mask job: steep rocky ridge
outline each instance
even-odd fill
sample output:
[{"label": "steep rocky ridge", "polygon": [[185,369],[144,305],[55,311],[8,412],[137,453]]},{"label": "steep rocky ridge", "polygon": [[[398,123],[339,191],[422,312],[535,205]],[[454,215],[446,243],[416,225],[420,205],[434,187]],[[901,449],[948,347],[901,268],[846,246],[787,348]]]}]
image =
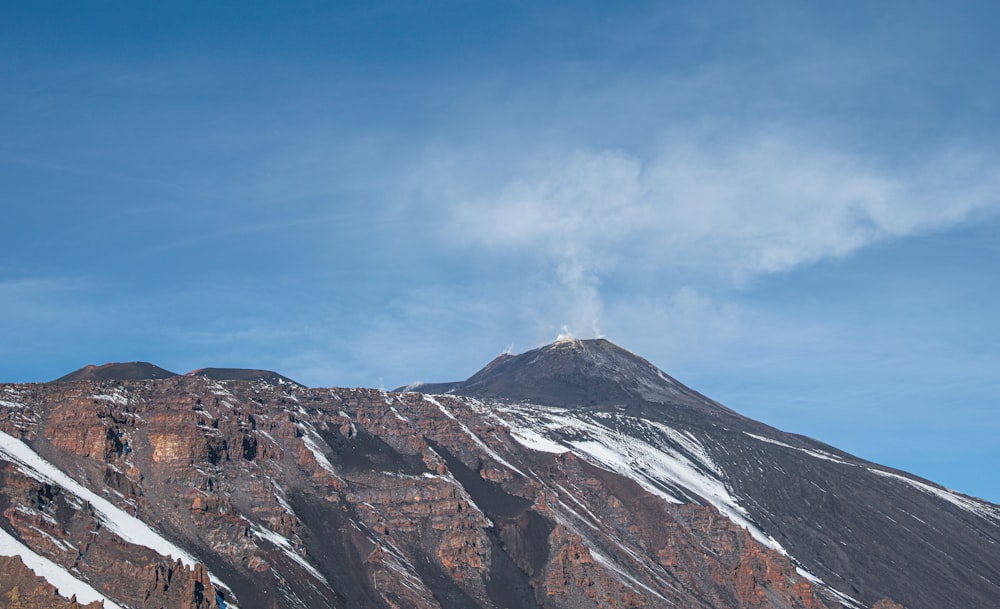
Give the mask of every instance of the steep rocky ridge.
[{"label": "steep rocky ridge", "polygon": [[[710,506],[671,505],[647,493],[631,481],[572,456],[529,451],[509,435],[508,429],[480,412],[481,406],[459,398],[369,390],[313,389],[236,381],[222,383],[201,377],[175,377],[164,380],[60,383],[3,387],[3,529],[126,607],[215,607],[224,603],[246,607],[669,607],[728,607],[749,598],[760,607],[830,607],[784,556],[762,546]],[[195,559],[189,564],[141,536],[125,539],[112,522],[133,515]],[[66,479],[50,474],[27,453],[65,473]],[[72,481],[94,493],[86,496]]]},{"label": "steep rocky ridge", "polygon": [[793,557],[796,563],[855,602],[867,605],[885,596],[901,601],[908,607],[992,607],[1000,596],[1000,507],[943,488],[931,482],[860,459],[812,439],[789,434],[740,415],[691,390],[640,357],[605,340],[566,339],[519,355],[503,354],[466,381],[436,384],[429,388],[490,401],[493,412],[511,423],[514,434],[545,451],[570,451],[634,479],[667,500],[711,504],[751,530],[760,541]]},{"label": "steep rocky ridge", "polygon": [[[311,389],[267,379],[223,380],[197,375],[148,380],[86,380],[0,387],[0,530],[123,607],[688,607],[831,608],[897,601],[908,607],[990,607],[1000,585],[997,532],[1000,509],[744,418],[685,387],[646,362],[607,342],[562,341],[526,356],[505,356],[468,381],[449,384],[449,395],[355,389]],[[579,401],[573,394],[595,382],[592,398]]]}]

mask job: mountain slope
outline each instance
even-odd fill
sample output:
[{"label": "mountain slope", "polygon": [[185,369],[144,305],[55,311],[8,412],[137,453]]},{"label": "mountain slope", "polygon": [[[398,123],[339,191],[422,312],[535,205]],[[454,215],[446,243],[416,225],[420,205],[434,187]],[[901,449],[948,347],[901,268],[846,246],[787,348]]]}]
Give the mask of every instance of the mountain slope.
[{"label": "mountain slope", "polygon": [[859,459],[809,438],[786,433],[738,415],[678,383],[641,358],[600,339],[585,341],[568,339],[516,356],[504,356],[464,382],[452,384],[451,392],[503,401],[494,407],[513,423],[512,433],[547,451],[569,450],[636,480],[665,499],[713,504],[768,545],[790,555],[805,568],[842,593],[868,605],[884,595],[900,600],[908,607],[991,607],[1000,596],[1000,507],[944,489],[927,481]]},{"label": "mountain slope", "polygon": [[3,531],[124,607],[442,607],[733,607],[758,599],[762,608],[833,608],[784,556],[763,546],[711,506],[667,504],[628,479],[576,457],[533,451],[516,440],[476,400],[411,393],[393,394],[373,390],[313,389],[243,381],[218,382],[204,377],[176,377],[158,381],[115,381],[3,386],[0,407],[0,476]]},{"label": "mountain slope", "polygon": [[354,389],[312,389],[259,377],[226,381],[197,375],[151,380],[86,380],[37,385],[0,385],[0,532],[50,562],[50,582],[72,577],[122,607],[210,608],[215,607],[548,607],[820,608],[894,606],[883,598],[903,602],[908,608],[991,607],[1000,594],[1000,509],[745,418],[685,387],[646,361],[606,341],[562,341],[524,354],[503,356],[466,381],[433,386],[453,393],[445,395]]}]

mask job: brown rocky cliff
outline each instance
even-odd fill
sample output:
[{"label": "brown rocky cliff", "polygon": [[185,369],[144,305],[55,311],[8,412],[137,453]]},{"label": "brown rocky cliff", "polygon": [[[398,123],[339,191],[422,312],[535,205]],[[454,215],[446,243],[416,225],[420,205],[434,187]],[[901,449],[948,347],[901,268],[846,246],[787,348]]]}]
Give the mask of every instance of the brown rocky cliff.
[{"label": "brown rocky cliff", "polygon": [[[554,493],[543,498],[550,510],[561,514],[561,519],[575,524],[577,533],[569,536],[570,543],[563,542],[557,570],[550,572],[549,585],[568,580],[558,574],[567,572],[567,564],[579,563],[576,573],[584,573],[592,562],[591,553],[596,549],[617,563],[622,571],[633,575],[649,589],[633,582],[633,594],[645,597],[650,604],[658,602],[656,594],[671,598],[679,587],[687,592],[689,607],[797,607],[815,609],[832,606],[818,598],[809,582],[800,577],[786,557],[757,543],[750,534],[711,508],[694,505],[670,505],[644,491],[634,482],[596,467],[569,453],[554,459],[549,467],[541,472],[543,481],[550,482]],[[588,576],[591,586],[601,583]],[[581,535],[587,535],[587,541],[575,541]],[[579,586],[571,579],[568,585],[574,588]]]},{"label": "brown rocky cliff", "polygon": [[[559,608],[686,606],[696,608],[740,606],[778,609],[827,607],[785,558],[763,547],[711,507],[672,506],[640,489],[635,483],[569,455],[534,454],[515,441],[504,423],[467,399],[361,389],[306,389],[238,381],[220,383],[204,377],[176,377],[159,381],[80,382],[22,388],[7,408],[23,424],[14,427],[41,455],[199,557],[228,583],[240,606],[341,606],[346,595],[363,606],[409,607],[536,606]],[[133,607],[214,607],[216,591],[202,566],[191,569],[147,549],[124,543],[63,492],[6,468],[4,517],[18,535],[67,568],[74,568]]]}]

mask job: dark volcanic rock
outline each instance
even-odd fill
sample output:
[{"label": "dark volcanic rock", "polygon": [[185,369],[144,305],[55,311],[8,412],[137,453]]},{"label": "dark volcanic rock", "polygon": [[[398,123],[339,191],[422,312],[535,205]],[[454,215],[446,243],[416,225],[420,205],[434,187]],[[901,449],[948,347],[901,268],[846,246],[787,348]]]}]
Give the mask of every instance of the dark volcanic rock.
[{"label": "dark volcanic rock", "polygon": [[255,369],[231,368],[203,368],[186,373],[186,376],[202,376],[220,381],[262,381],[274,385],[286,384],[300,386],[300,384],[284,376],[272,371]]},{"label": "dark volcanic rock", "polygon": [[[309,389],[268,371],[217,369],[153,380],[87,377],[87,382],[0,386],[0,528],[122,605],[139,608],[210,609],[233,604],[257,608],[497,608],[592,609],[614,607],[809,609],[904,605],[909,609],[989,608],[1000,595],[1000,508],[742,417],[680,384],[643,359],[606,341],[566,340],[519,355],[503,355],[465,382],[430,386],[453,392],[447,395],[355,389]],[[168,544],[184,549],[184,561]]]},{"label": "dark volcanic rock", "polygon": [[52,381],[56,383],[60,382],[83,381],[112,381],[165,379],[179,375],[147,362],[129,362],[127,363],[107,363],[99,366],[95,365],[88,365]]},{"label": "dark volcanic rock", "polygon": [[497,399],[579,409],[604,410],[629,409],[634,413],[669,412],[672,416],[717,417],[729,417],[735,413],[680,383],[644,359],[604,339],[583,340],[568,338],[518,355],[502,354],[466,381],[417,386],[416,390],[427,393],[437,390],[441,392],[487,399]]},{"label": "dark volcanic rock", "polygon": [[[750,523],[776,539],[795,559],[840,591],[866,605],[886,596],[902,601],[907,608],[988,607],[1000,596],[1000,508],[944,489],[928,481],[870,463],[812,439],[785,433],[741,416],[681,385],[645,360],[604,340],[565,340],[515,356],[502,355],[466,381],[453,385],[451,393],[515,403],[547,404],[571,410],[549,418],[538,416],[545,436],[573,451],[594,432],[574,433],[572,421],[582,419],[607,431],[627,453],[646,444],[661,445],[685,459],[719,469],[714,477],[748,513]],[[660,478],[650,483],[672,495],[710,504],[714,499],[693,487]],[[625,466],[641,479],[657,479],[640,460],[638,466]],[[657,425],[666,425],[688,437],[656,437]],[[543,411],[521,409],[530,418]],[[557,419],[571,423],[557,428]],[[699,450],[707,453],[708,461],[698,455]]]}]

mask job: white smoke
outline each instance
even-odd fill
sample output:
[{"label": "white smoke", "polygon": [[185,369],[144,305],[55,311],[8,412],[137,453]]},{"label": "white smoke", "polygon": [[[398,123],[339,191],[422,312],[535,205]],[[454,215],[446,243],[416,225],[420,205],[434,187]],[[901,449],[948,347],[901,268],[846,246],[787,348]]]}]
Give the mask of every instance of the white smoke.
[{"label": "white smoke", "polygon": [[977,214],[1000,212],[1000,167],[984,156],[950,151],[903,170],[881,166],[862,156],[824,147],[794,134],[757,132],[751,136],[728,138],[728,145],[719,145],[709,137],[680,134],[657,154],[642,158],[617,151],[571,153],[538,165],[530,175],[511,179],[499,190],[486,195],[464,197],[450,205],[452,234],[467,242],[499,249],[539,252],[551,265],[551,273],[565,299],[562,322],[579,335],[599,335],[604,306],[601,290],[602,279],[639,266],[654,272],[668,268],[695,268],[738,286],[763,274],[782,272],[828,258],[846,256],[873,243],[948,228]]},{"label": "white smoke", "polygon": [[588,271],[580,260],[564,260],[557,265],[557,274],[562,285],[568,291],[570,298],[570,308],[566,313],[567,317],[566,322],[563,326],[564,333],[588,338],[601,336],[599,321],[603,312],[603,305],[599,289],[599,281],[595,273]]}]

